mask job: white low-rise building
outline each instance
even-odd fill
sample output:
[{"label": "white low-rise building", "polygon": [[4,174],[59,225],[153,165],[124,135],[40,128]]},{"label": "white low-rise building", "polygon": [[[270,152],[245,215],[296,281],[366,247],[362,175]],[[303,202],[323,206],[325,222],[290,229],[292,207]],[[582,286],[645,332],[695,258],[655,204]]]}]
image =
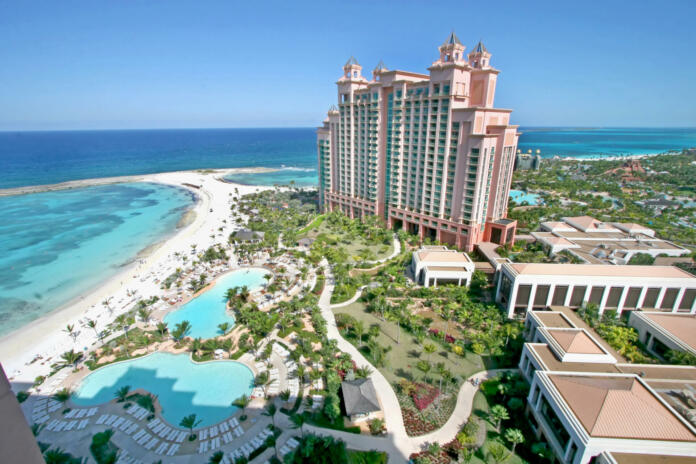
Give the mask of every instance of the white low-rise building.
[{"label": "white low-rise building", "polygon": [[424,247],[413,253],[411,268],[415,281],[423,286],[427,287],[445,283],[469,286],[475,267],[475,265],[466,253],[450,250],[443,246],[432,246],[430,247]]},{"label": "white low-rise building", "polygon": [[612,264],[623,265],[628,263],[636,254],[645,254],[655,258],[659,256],[679,257],[690,254],[690,250],[654,236],[654,230],[636,223],[605,223],[588,216],[565,217],[560,221],[551,221],[541,223],[540,231],[530,233],[552,257],[563,251],[567,251],[583,262],[593,264]]},{"label": "white low-rise building", "polygon": [[696,315],[655,312],[632,311],[629,316],[629,324],[639,332],[639,339],[651,353],[663,359],[669,350],[682,351],[696,356]]},{"label": "white low-rise building", "polygon": [[[566,464],[584,464],[615,455],[622,460],[607,460],[598,462],[622,463],[687,463],[689,457],[696,456],[696,430],[692,407],[693,390],[696,385],[696,367],[626,363],[605,341],[591,334],[592,329],[570,309],[560,307],[553,311],[534,311],[527,313],[525,324],[525,338],[531,341],[524,344],[519,366],[525,379],[530,383],[526,412],[537,438],[546,441],[559,462]],[[646,460],[626,461],[628,453],[638,456],[644,456]]]},{"label": "white low-rise building", "polygon": [[516,313],[522,314],[533,309],[543,309],[552,305],[577,308],[592,302],[598,306],[601,314],[608,309],[619,311],[646,308],[673,312],[692,313],[696,312],[696,276],[673,266],[616,266],[600,264],[510,263],[502,265],[497,277],[496,301],[503,304],[509,317],[514,317]]}]

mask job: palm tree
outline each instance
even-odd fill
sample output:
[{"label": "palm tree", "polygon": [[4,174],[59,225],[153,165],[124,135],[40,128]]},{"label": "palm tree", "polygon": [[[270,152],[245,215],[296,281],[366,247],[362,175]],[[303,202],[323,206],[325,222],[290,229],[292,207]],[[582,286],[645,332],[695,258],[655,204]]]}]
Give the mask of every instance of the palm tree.
[{"label": "palm tree", "polygon": [[105,308],[106,307],[110,314],[113,312],[112,307],[111,309],[110,303],[112,298],[108,298],[104,300],[103,299],[102,304]]},{"label": "palm tree", "polygon": [[156,331],[162,336],[164,336],[168,331],[168,324],[165,322],[159,322],[158,324],[157,322]]},{"label": "palm tree", "polygon": [[361,321],[356,321],[353,328],[356,333],[356,335],[358,339],[358,345],[362,347],[362,339],[365,329],[364,323]]},{"label": "palm tree", "polygon": [[63,361],[63,366],[68,366],[73,364],[74,368],[83,356],[83,354],[79,352],[76,352],[72,349],[68,351],[61,354],[61,358]]},{"label": "palm tree", "polygon": [[504,406],[500,405],[494,405],[490,410],[489,414],[491,419],[495,422],[497,431],[500,432],[501,422],[510,418],[507,410]]},{"label": "palm tree", "polygon": [[230,324],[227,322],[225,322],[217,325],[218,328],[222,334],[223,335],[225,335],[229,329],[230,328]]},{"label": "palm tree", "polygon": [[424,351],[428,354],[428,358],[427,359],[429,363],[430,359],[430,358],[433,352],[434,353],[437,349],[437,348],[434,344],[430,343],[426,343],[423,347]]},{"label": "palm tree", "polygon": [[200,337],[196,337],[198,338],[193,339],[190,346],[190,350],[195,357],[200,351],[202,346],[202,341]]},{"label": "palm tree", "polygon": [[155,412],[155,398],[152,394],[143,395],[138,397],[137,401],[136,401],[138,405],[147,410],[151,412]]},{"label": "palm tree", "polygon": [[54,393],[53,398],[57,401],[64,403],[69,399],[72,393],[71,392],[68,388],[64,388]]},{"label": "palm tree", "polygon": [[216,451],[210,458],[208,462],[208,464],[220,464],[222,461],[224,457],[224,452],[222,451]]},{"label": "palm tree", "polygon": [[251,400],[250,399],[246,394],[243,394],[243,395],[233,401],[232,405],[241,408],[243,414],[245,413],[245,409],[249,404]]},{"label": "palm tree", "polygon": [[124,334],[127,341],[128,339],[128,321],[127,316],[126,314],[122,314],[118,316],[117,316],[115,320],[114,321],[120,329],[124,331]]},{"label": "palm tree", "polygon": [[506,430],[505,435],[506,440],[512,444],[512,453],[516,452],[515,451],[516,445],[524,442],[524,434],[518,429],[513,428]]},{"label": "palm tree", "polygon": [[152,314],[152,310],[146,307],[143,307],[138,309],[138,315],[143,322],[147,323],[150,319]]},{"label": "palm tree", "polygon": [[172,333],[173,338],[178,342],[179,342],[189,334],[191,330],[191,323],[187,320],[182,321],[182,322],[175,325],[175,329]]},{"label": "palm tree", "polygon": [[118,402],[123,402],[126,400],[131,387],[130,388],[129,384],[118,389],[115,393],[115,397],[116,397]]},{"label": "palm tree", "polygon": [[197,420],[196,414],[193,414],[183,417],[179,425],[190,430],[189,440],[192,441],[195,439],[195,435],[193,433],[193,429],[203,421],[201,420]]},{"label": "palm tree", "polygon": [[289,417],[293,425],[292,426],[293,429],[298,429],[298,427],[301,431],[302,440],[303,438],[304,440],[304,431],[303,427],[307,420],[306,416],[303,414],[293,414]]},{"label": "palm tree", "polygon": [[87,319],[86,326],[94,330],[99,339],[101,340],[102,338],[98,330],[97,329],[97,323],[95,320],[91,319]]},{"label": "palm tree", "polygon": [[228,289],[225,294],[225,299],[230,303],[231,303],[236,299],[238,292],[238,287],[234,287]]},{"label": "palm tree", "polygon": [[270,401],[267,405],[265,411],[262,413],[263,415],[271,418],[274,427],[275,429],[275,415],[277,411],[277,408],[274,402]]},{"label": "palm tree", "polygon": [[239,291],[239,298],[240,298],[242,302],[247,302],[250,296],[250,293],[248,287],[244,284]]},{"label": "palm tree", "polygon": [[284,391],[280,392],[279,397],[280,397],[282,401],[287,402],[289,399],[291,394],[289,390],[282,390]]},{"label": "palm tree", "polygon": [[76,331],[75,333],[75,328],[74,324],[68,324],[64,330],[73,340],[73,343],[75,343],[77,335]]}]

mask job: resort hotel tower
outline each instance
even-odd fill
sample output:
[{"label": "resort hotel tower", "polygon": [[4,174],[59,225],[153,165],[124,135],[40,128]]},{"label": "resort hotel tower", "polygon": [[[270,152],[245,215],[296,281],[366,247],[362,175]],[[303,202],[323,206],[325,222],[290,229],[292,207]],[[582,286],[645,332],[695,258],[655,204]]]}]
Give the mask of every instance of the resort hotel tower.
[{"label": "resort hotel tower", "polygon": [[487,241],[503,244],[513,242],[517,222],[506,219],[509,192],[518,138],[517,126],[510,125],[510,110],[494,108],[495,89],[499,71],[491,66],[491,55],[480,41],[469,54],[453,32],[439,48],[439,58],[428,68],[429,74],[390,70],[381,62],[374,68],[371,81],[362,76],[362,68],[353,56],[348,60],[338,81],[338,106],[332,106],[322,126],[317,130],[319,185],[319,200],[324,210],[341,211],[353,218],[376,215],[384,219],[388,227],[405,230],[471,251],[476,243]]}]

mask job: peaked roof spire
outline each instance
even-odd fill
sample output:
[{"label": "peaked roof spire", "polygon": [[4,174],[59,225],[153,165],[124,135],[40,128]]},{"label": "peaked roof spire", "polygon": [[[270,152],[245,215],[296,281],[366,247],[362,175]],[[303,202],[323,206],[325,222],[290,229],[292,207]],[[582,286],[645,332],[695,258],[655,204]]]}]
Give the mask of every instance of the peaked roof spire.
[{"label": "peaked roof spire", "polygon": [[449,45],[456,44],[461,45],[461,42],[457,36],[454,31],[452,31],[445,43],[445,45]]},{"label": "peaked roof spire", "polygon": [[386,71],[387,69],[387,68],[384,63],[383,60],[380,59],[375,69],[375,71]]},{"label": "peaked roof spire", "polygon": [[474,53],[486,53],[488,52],[486,48],[483,44],[481,40],[479,40],[478,44],[474,47],[473,52]]},{"label": "peaked roof spire", "polygon": [[355,65],[359,66],[359,64],[357,60],[354,56],[351,55],[351,56],[348,60],[344,66],[345,67],[353,65]]}]

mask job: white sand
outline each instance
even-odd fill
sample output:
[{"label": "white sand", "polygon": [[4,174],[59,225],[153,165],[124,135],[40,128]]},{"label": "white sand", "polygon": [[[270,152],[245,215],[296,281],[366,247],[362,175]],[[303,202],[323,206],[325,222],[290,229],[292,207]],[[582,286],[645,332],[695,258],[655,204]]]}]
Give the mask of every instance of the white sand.
[{"label": "white sand", "polygon": [[[186,188],[196,193],[198,201],[194,209],[196,216],[194,221],[181,229],[175,235],[138,262],[133,264],[92,291],[63,307],[0,339],[0,360],[12,382],[32,382],[37,376],[49,374],[51,364],[59,360],[60,354],[71,349],[81,351],[91,347],[97,339],[95,332],[79,323],[80,319],[90,318],[98,322],[97,330],[101,331],[118,315],[131,309],[138,299],[163,294],[159,284],[154,282],[158,276],[161,280],[175,271],[176,267],[184,267],[181,260],[174,257],[175,251],[190,256],[192,244],[197,244],[197,250],[204,250],[214,243],[225,243],[229,234],[239,226],[230,221],[230,206],[235,204],[235,187],[241,195],[268,188],[221,182],[218,178],[232,170],[205,173],[197,172],[175,172],[133,177],[126,180],[157,182]],[[74,324],[79,333],[75,341],[64,331],[67,324]],[[112,315],[101,302],[111,297]],[[36,355],[41,355],[43,360],[28,364]],[[127,291],[137,290],[136,297],[127,297]],[[80,181],[80,186],[90,185],[89,181]],[[200,189],[189,187],[185,184],[199,185]],[[49,357],[54,358],[42,364]]]}]

